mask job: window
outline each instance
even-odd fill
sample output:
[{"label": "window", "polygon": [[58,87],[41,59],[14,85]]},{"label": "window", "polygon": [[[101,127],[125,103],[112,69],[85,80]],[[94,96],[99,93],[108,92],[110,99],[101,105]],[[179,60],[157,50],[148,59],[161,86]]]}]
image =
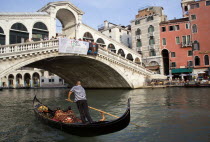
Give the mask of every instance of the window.
[{"label": "window", "polygon": [[154,37],[150,37],[149,41],[149,45],[154,45],[155,44],[155,40]]},{"label": "window", "polygon": [[206,6],[210,6],[210,1],[206,1]]},{"label": "window", "polygon": [[199,42],[198,41],[194,41],[193,46],[193,50],[200,50]]},{"label": "window", "polygon": [[163,38],[162,41],[162,45],[166,45],[166,38]]},{"label": "window", "polygon": [[153,16],[149,16],[146,20],[148,22],[154,20]]},{"label": "window", "polygon": [[54,79],[52,79],[52,82],[54,82]]},{"label": "window", "polygon": [[142,30],[138,29],[137,28],[136,35],[141,35],[141,31]]},{"label": "window", "polygon": [[171,65],[171,67],[176,67],[176,62],[172,62]]},{"label": "window", "polygon": [[140,39],[138,39],[136,45],[138,47],[142,47],[142,43]]},{"label": "window", "polygon": [[171,52],[171,57],[176,57],[176,56],[175,52]]},{"label": "window", "polygon": [[197,4],[191,4],[190,8],[191,6],[191,9],[199,8],[199,3],[195,3]]},{"label": "window", "polygon": [[148,29],[148,33],[150,33],[154,32],[154,26],[150,25]]},{"label": "window", "polygon": [[52,82],[51,78],[50,80],[49,78],[49,82]]},{"label": "window", "polygon": [[197,55],[195,58],[195,66],[200,66],[200,59]]},{"label": "window", "polygon": [[162,32],[166,32],[166,27],[162,27]]},{"label": "window", "polygon": [[188,11],[188,7],[186,5],[184,8],[185,11]]},{"label": "window", "polygon": [[186,23],[186,29],[190,29],[190,24],[188,23]]},{"label": "window", "polygon": [[44,80],[43,78],[41,82],[44,82]]},{"label": "window", "polygon": [[59,81],[60,82],[64,81],[60,78]]},{"label": "window", "polygon": [[156,56],[156,53],[154,49],[151,49],[150,52],[150,56]]},{"label": "window", "polygon": [[197,25],[194,24],[192,27],[192,31],[193,33],[197,33]]},{"label": "window", "polygon": [[110,28],[109,33],[111,33],[111,29]]},{"label": "window", "polygon": [[127,35],[129,35],[129,31],[127,31]]},{"label": "window", "polygon": [[191,44],[191,39],[190,35],[187,35],[187,36],[186,40],[187,38],[186,44],[189,45]]},{"label": "window", "polygon": [[178,31],[180,29],[179,25],[175,25],[175,31]]},{"label": "window", "polygon": [[140,20],[136,20],[135,23],[135,25],[140,24]]},{"label": "window", "polygon": [[128,37],[127,39],[127,43],[129,44],[130,43],[130,39]]},{"label": "window", "polygon": [[196,19],[196,15],[191,15],[191,20],[195,20]]},{"label": "window", "polygon": [[180,44],[180,37],[176,37],[176,44]]},{"label": "window", "polygon": [[109,38],[112,38],[112,36],[109,36]]},{"label": "window", "polygon": [[185,45],[186,45],[187,41],[186,40],[186,36],[182,36],[182,44]]},{"label": "window", "polygon": [[121,29],[119,29],[119,32],[121,32]]},{"label": "window", "polygon": [[207,55],[204,56],[205,65],[209,65],[209,56]]},{"label": "window", "polygon": [[193,53],[190,49],[188,52],[188,56],[192,56],[193,54]]},{"label": "window", "polygon": [[174,26],[169,26],[169,31],[174,31]]},{"label": "window", "polygon": [[193,65],[193,61],[188,61],[187,64],[188,67],[192,67]]}]

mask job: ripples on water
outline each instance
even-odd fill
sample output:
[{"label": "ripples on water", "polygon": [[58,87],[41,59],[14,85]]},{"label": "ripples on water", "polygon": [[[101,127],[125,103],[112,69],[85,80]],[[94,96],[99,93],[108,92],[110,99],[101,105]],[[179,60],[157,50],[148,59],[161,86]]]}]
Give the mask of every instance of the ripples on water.
[{"label": "ripples on water", "polygon": [[[29,90],[4,90],[0,92],[0,141],[11,142],[35,142],[39,141],[43,142],[70,141],[87,142],[85,141],[98,142],[147,142],[206,142],[210,141],[210,93],[208,88],[199,89],[173,88],[166,89],[162,89],[146,90],[142,89],[136,90],[87,90],[89,105],[103,110],[119,116],[123,114],[126,108],[128,98],[132,98],[131,105],[131,121],[143,127],[139,128],[131,124],[125,129],[119,132],[102,136],[88,138],[84,138],[73,136],[39,123],[39,121],[35,119],[32,109],[32,100],[35,94],[36,94],[43,103],[54,109],[57,107],[66,108],[70,104],[64,101],[66,98],[68,90],[64,89],[51,89]],[[96,120],[100,120],[99,112],[91,111],[91,115]],[[74,111],[77,111],[76,106],[71,104]],[[106,116],[109,120],[114,118]]]}]

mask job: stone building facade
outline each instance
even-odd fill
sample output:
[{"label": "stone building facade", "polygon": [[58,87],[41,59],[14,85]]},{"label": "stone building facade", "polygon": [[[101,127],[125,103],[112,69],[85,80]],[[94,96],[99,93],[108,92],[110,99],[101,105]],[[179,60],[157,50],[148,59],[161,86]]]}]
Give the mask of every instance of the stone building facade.
[{"label": "stone building facade", "polygon": [[147,68],[158,74],[163,74],[163,65],[161,53],[160,48],[160,28],[159,24],[163,21],[165,21],[167,17],[164,15],[162,7],[147,7],[149,8],[140,9],[134,20],[131,21],[132,41],[132,45],[133,50],[135,50],[139,52],[142,56],[143,65]]},{"label": "stone building facade", "polygon": [[131,29],[130,25],[125,27],[126,26],[117,25],[107,21],[108,20],[104,21],[104,25],[99,27],[98,30],[105,35],[111,38],[112,39],[116,40],[118,42],[123,44],[129,48],[133,47],[132,46],[131,33]]}]

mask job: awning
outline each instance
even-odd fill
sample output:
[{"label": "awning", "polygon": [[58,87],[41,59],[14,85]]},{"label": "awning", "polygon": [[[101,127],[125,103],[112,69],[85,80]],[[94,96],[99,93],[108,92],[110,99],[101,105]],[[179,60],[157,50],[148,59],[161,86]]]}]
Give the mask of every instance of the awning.
[{"label": "awning", "polygon": [[146,68],[150,70],[158,70],[159,69],[159,65],[155,66],[147,66]]},{"label": "awning", "polygon": [[181,68],[179,69],[172,69],[172,72],[173,74],[178,73],[192,73],[193,71],[193,69],[191,68]]}]

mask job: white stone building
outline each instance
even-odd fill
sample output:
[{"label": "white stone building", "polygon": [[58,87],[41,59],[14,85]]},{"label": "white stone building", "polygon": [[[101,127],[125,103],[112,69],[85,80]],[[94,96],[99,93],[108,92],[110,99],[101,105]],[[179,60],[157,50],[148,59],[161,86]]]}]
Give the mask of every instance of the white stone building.
[{"label": "white stone building", "polygon": [[56,75],[44,70],[33,68],[24,67],[22,68],[17,70],[1,78],[2,86],[2,87],[7,88],[15,88],[36,87],[66,87],[67,85],[65,84],[63,79]]},{"label": "white stone building", "polygon": [[138,16],[137,14],[135,19],[131,21],[132,41],[132,48],[137,51],[142,55],[142,61],[144,66],[149,69],[156,73],[161,74],[163,74],[163,65],[162,58],[160,50],[160,25],[159,27],[160,22],[165,21],[166,17],[163,12],[163,8],[161,7],[147,7],[149,8],[145,8],[138,10]]},{"label": "white stone building", "polygon": [[107,21],[108,20],[104,21],[104,25],[99,27],[98,30],[105,35],[111,38],[112,39],[116,40],[118,42],[123,44],[129,48],[133,47],[132,46],[131,33],[131,29],[130,25],[125,27],[126,26],[117,25]]}]

